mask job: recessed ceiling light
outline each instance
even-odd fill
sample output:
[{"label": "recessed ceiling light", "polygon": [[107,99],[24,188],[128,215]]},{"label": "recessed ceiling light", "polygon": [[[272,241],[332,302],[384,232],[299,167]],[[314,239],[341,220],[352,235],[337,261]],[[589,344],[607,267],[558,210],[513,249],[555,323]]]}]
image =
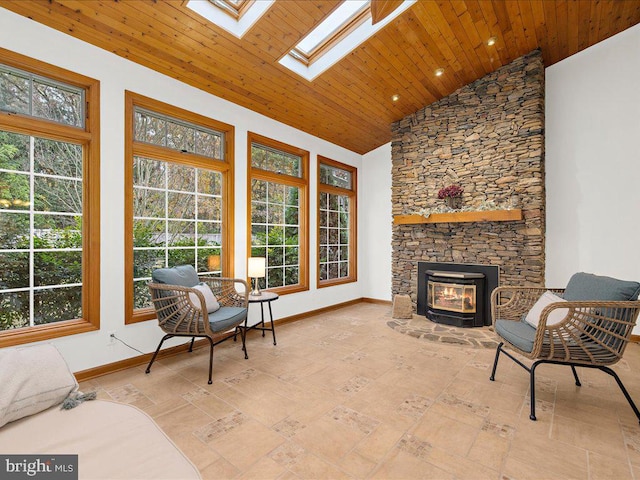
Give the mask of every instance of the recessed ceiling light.
[{"label": "recessed ceiling light", "polygon": [[395,94],[391,96],[391,100],[394,102],[397,102],[399,100],[400,96],[397,94]]},{"label": "recessed ceiling light", "polygon": [[490,46],[494,45],[497,41],[497,37],[493,36],[494,37],[490,37],[487,41],[487,45]]},{"label": "recessed ceiling light", "polygon": [[445,71],[444,68],[439,68],[434,71],[434,73],[437,77],[438,75],[438,77],[443,75]]}]

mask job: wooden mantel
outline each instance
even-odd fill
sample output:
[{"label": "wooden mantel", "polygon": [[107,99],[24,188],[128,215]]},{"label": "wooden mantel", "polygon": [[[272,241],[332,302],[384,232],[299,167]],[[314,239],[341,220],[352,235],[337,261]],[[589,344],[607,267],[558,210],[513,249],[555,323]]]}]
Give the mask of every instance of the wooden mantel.
[{"label": "wooden mantel", "polygon": [[406,215],[398,215],[394,216],[394,224],[399,225],[421,224],[442,223],[488,222],[509,221],[517,221],[522,219],[522,209],[513,209],[511,210],[467,211],[444,213],[434,213],[428,216],[416,214]]}]

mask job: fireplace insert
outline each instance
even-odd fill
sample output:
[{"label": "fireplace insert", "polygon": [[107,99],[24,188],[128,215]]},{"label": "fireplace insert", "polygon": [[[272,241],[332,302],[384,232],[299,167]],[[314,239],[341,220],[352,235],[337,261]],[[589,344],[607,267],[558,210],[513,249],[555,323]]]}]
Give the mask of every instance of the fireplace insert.
[{"label": "fireplace insert", "polygon": [[484,325],[484,321],[485,277],[484,273],[472,272],[462,272],[427,270],[427,297],[426,301],[427,307],[425,316],[434,322],[461,327],[480,327]]},{"label": "fireplace insert", "polygon": [[[495,265],[467,264],[463,263],[434,262],[417,261],[417,289],[416,293],[417,309],[417,314],[426,316],[433,321],[441,323],[446,323],[457,326],[486,326],[491,325],[490,300],[491,293],[499,284],[499,267]],[[476,310],[473,321],[469,321],[472,312],[457,312],[446,310],[435,310],[427,305],[428,289],[428,279],[427,270],[443,272],[449,272],[453,274],[466,273],[476,273],[484,275],[484,281],[481,282],[482,292],[476,284]],[[446,317],[434,319],[436,314],[442,314]],[[433,312],[432,317],[427,314],[428,309]],[[457,282],[463,285],[469,285],[464,282]],[[443,277],[438,277],[437,281],[441,281]],[[484,323],[479,323],[482,318]],[[460,308],[456,310],[464,310]]]}]

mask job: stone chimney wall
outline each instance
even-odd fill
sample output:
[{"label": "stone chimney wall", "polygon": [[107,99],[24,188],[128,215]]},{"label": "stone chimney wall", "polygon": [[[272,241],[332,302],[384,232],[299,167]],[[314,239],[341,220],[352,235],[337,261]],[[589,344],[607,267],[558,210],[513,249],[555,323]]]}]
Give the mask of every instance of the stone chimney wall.
[{"label": "stone chimney wall", "polygon": [[544,184],[544,67],[541,53],[536,50],[434,103],[392,124],[392,215],[410,214],[442,205],[443,201],[437,197],[438,190],[453,183],[464,188],[463,205],[474,207],[490,201],[505,209],[509,205],[523,210],[523,220],[503,222],[447,223],[393,226],[392,245],[393,249],[392,286],[393,294],[408,294],[416,304],[417,261],[470,263],[500,266],[500,285],[544,285],[545,191]]}]

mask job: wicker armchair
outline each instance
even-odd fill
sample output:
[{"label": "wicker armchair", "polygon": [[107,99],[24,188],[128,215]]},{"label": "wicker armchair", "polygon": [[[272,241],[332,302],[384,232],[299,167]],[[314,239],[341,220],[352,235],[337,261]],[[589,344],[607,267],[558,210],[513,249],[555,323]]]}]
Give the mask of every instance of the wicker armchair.
[{"label": "wicker armchair", "polygon": [[[245,340],[245,329],[235,328],[247,321],[248,305],[248,284],[241,279],[198,276],[192,266],[183,266],[170,269],[160,269],[153,272],[153,282],[148,285],[160,328],[165,332],[146,370],[148,374],[165,340],[178,336],[191,337],[190,353],[196,336],[208,338],[210,345],[209,378],[207,383],[212,384],[212,375],[214,346],[230,338],[235,338],[235,334],[240,331],[245,359],[248,358]],[[202,292],[194,287],[200,283],[208,285],[220,306],[215,312],[208,313],[205,297]],[[176,284],[166,283],[168,279]]]},{"label": "wicker armchair", "polygon": [[[598,284],[603,278],[609,287],[614,281],[626,288],[622,295],[612,295],[626,300],[573,300],[551,303],[542,309],[537,329],[524,322],[524,317],[544,292],[550,291],[560,296],[565,295],[565,289],[550,289],[530,287],[498,287],[492,292],[491,307],[494,330],[502,338],[497,348],[490,380],[494,380],[499,357],[503,353],[529,372],[531,397],[530,419],[535,421],[535,370],[542,363],[570,365],[577,386],[581,386],[576,367],[597,368],[614,377],[628,402],[640,421],[640,413],[617,374],[609,367],[621,359],[629,340],[640,311],[640,301],[635,301],[640,284],[582,273],[573,276],[567,288],[574,282],[571,296],[575,298],[575,285],[588,285],[586,296],[607,297],[607,287],[598,288]],[[557,323],[548,325],[547,322],[555,309],[566,309],[566,315]],[[530,367],[505,350],[505,346],[524,357],[534,361]]]}]

